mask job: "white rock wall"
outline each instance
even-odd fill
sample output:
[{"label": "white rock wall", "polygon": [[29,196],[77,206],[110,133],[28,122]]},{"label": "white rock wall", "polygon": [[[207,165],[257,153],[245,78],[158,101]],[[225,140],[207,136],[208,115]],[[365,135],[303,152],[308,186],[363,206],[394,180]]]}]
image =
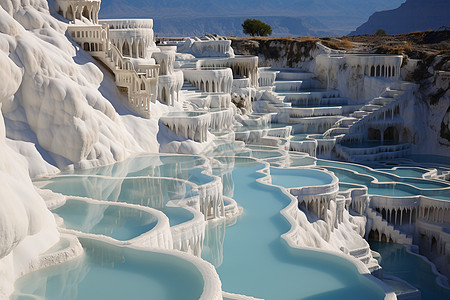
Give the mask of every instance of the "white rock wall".
[{"label": "white rock wall", "polygon": [[[2,114],[0,114],[0,227],[0,279],[0,299],[7,298],[13,289],[13,283],[16,278],[34,268],[32,261],[36,261],[37,256],[49,248],[57,241],[59,237],[53,217],[47,209],[43,200],[36,192],[29,177],[27,161],[6,144],[6,132]],[[1,43],[0,52],[0,79],[2,86],[0,93],[0,107],[6,102],[10,101],[22,82],[22,70],[9,58],[9,47],[16,41],[10,36],[16,34],[22,30],[4,9],[0,7],[0,39]],[[11,8],[2,2],[2,7]],[[6,33],[12,34],[6,38]]]}]

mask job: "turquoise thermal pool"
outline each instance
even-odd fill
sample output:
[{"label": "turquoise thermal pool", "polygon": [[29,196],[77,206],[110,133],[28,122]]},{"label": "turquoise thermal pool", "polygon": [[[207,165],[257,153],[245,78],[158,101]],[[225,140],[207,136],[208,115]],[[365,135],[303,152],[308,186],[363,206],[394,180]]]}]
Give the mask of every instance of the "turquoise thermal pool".
[{"label": "turquoise thermal pool", "polygon": [[68,199],[64,205],[51,211],[64,219],[64,226],[65,228],[79,231],[90,234],[105,235],[121,241],[130,240],[154,228],[158,221],[157,217],[149,212],[134,208],[115,205],[114,204],[92,203],[80,200]]},{"label": "turquoise thermal pool", "polygon": [[162,211],[169,219],[170,226],[175,226],[189,221],[193,219],[194,216],[193,213],[182,207],[167,207]]},{"label": "turquoise thermal pool", "polygon": [[310,169],[291,169],[271,168],[270,172],[272,180],[272,184],[283,187],[288,188],[296,188],[308,186],[319,186],[324,185],[331,184],[333,180],[332,176],[322,171]]},{"label": "turquoise thermal pool", "polygon": [[136,178],[128,177],[121,178],[107,177],[99,177],[91,175],[87,176],[64,176],[52,178],[45,181],[41,187],[47,189],[70,196],[85,197],[100,200],[115,202],[123,202],[141,205],[159,209],[163,209],[169,201],[180,200],[194,195],[191,184],[187,182],[175,179],[167,178],[156,178],[140,177]]},{"label": "turquoise thermal pool", "polygon": [[[234,199],[243,209],[243,214],[228,225],[223,220],[207,224],[201,257],[214,265],[220,277],[223,291],[266,299],[302,299],[384,299],[385,293],[372,275],[361,275],[355,265],[345,258],[328,253],[311,250],[291,248],[281,236],[290,230],[290,224],[280,211],[290,204],[291,199],[278,188],[255,181],[266,176],[259,172],[265,167],[260,161],[270,161],[272,165],[268,170],[272,184],[287,188],[331,185],[334,181],[332,174],[320,170],[294,167],[316,166],[333,172],[339,180],[340,191],[367,186],[369,193],[381,195],[410,196],[421,194],[446,198],[448,184],[420,178],[427,169],[413,168],[375,170],[364,166],[317,159],[296,153],[283,153],[277,148],[265,146],[253,146],[245,148],[239,143],[224,143],[209,154],[214,161],[212,172],[222,179],[223,194]],[[89,203],[69,197],[86,197],[95,200],[136,204],[158,209],[168,217],[171,229],[194,220],[194,215],[190,210],[166,204],[199,195],[194,187],[211,183],[214,179],[204,167],[206,160],[199,156],[162,156],[154,155],[137,157],[111,166],[65,173],[54,177],[35,180],[36,185],[69,196],[66,204],[53,210],[64,220],[66,228],[93,234],[106,235],[119,240],[128,240],[152,229],[157,222],[154,216],[134,209],[102,203]],[[204,283],[196,268],[179,258],[152,252],[129,249],[87,239],[81,239],[86,254],[69,262],[29,274],[17,281],[14,299],[33,294],[51,299],[124,299],[124,292],[136,298],[151,294],[153,299],[198,299]],[[110,292],[104,287],[94,291],[96,279],[101,287],[111,281],[114,286]],[[424,273],[428,281],[436,279],[433,273]],[[66,280],[71,282],[66,288],[60,288]],[[117,291],[125,282],[125,291]],[[421,290],[423,285],[410,282]],[[170,279],[177,281],[175,290]],[[232,202],[224,201],[225,206],[230,206]],[[146,268],[153,268],[147,274]]]},{"label": "turquoise thermal pool", "polygon": [[266,299],[282,299],[381,299],[385,298],[383,290],[365,276],[359,274],[355,266],[345,259],[328,254],[307,250],[291,249],[279,236],[288,231],[291,226],[279,212],[291,201],[277,188],[268,186],[256,182],[256,179],[265,175],[255,173],[264,166],[257,163],[243,163],[233,169],[234,193],[234,198],[244,209],[245,214],[239,217],[235,225],[226,228],[225,239],[223,243],[223,263],[217,269],[225,291],[243,294]]},{"label": "turquoise thermal pool", "polygon": [[101,299],[147,299],[176,300],[184,299],[189,300],[199,299],[204,285],[202,276],[192,263],[173,255],[155,252],[151,252],[116,246],[103,242],[86,239],[80,239],[85,250],[83,255],[66,263],[46,268],[29,274],[19,279],[16,283],[16,290],[11,299],[35,299],[39,297],[50,300]]},{"label": "turquoise thermal pool", "polygon": [[433,272],[430,264],[426,262],[423,258],[411,253],[406,250],[405,246],[399,244],[387,243],[383,243],[372,241],[370,243],[372,249],[381,254],[381,265],[383,268],[385,274],[398,277],[413,285],[421,291],[422,300],[450,299],[450,290],[444,288],[437,284],[436,280],[436,276]]}]

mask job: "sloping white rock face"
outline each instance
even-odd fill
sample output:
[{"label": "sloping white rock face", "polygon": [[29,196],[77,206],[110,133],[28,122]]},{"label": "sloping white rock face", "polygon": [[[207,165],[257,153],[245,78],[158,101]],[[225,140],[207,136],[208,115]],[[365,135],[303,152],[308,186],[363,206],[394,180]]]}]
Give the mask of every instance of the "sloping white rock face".
[{"label": "sloping white rock face", "polygon": [[[159,146],[157,135],[159,129],[157,119],[147,120],[131,115],[121,103],[121,95],[117,91],[113,78],[101,72],[90,56],[70,42],[65,36],[66,24],[50,16],[47,2],[43,0],[0,0],[0,110],[0,240],[0,299],[7,298],[12,291],[14,279],[40,266],[39,255],[56,243],[59,237],[54,218],[33,186],[29,177],[59,171],[51,163],[62,169],[71,165],[75,167],[90,167],[122,160],[134,152],[158,152]],[[156,105],[154,112],[157,116],[162,108]],[[115,110],[119,109],[124,116],[120,116]]]},{"label": "sloping white rock face", "polygon": [[46,1],[19,1],[1,0],[0,41],[2,49],[22,71],[21,78],[22,84],[12,98],[4,103],[2,111],[7,123],[7,136],[17,140],[29,141],[38,144],[51,158],[60,169],[72,164],[76,167],[89,167],[125,159],[130,153],[144,150],[158,151],[159,146],[156,140],[157,122],[141,120],[135,122],[147,122],[156,132],[141,144],[134,139],[111,104],[98,90],[101,85],[111,85],[110,78],[106,76],[91,62],[92,58],[67,40],[65,36],[66,24],[58,21],[49,14]]},{"label": "sloping white rock face", "polygon": [[[14,279],[33,268],[33,262],[39,254],[55,243],[59,236],[53,217],[47,209],[43,200],[36,192],[29,177],[26,160],[10,148],[6,143],[6,131],[2,115],[0,114],[0,231],[0,280],[0,299],[7,298],[12,291]],[[4,102],[11,101],[12,96],[20,86],[22,77],[22,71],[8,56],[8,45],[4,43],[3,37],[0,52],[0,81],[2,85],[0,92],[0,108]],[[0,31],[5,32],[8,28],[10,32],[17,32],[18,28],[13,25],[11,17],[4,10],[0,8]],[[6,39],[8,43],[12,39]]]}]

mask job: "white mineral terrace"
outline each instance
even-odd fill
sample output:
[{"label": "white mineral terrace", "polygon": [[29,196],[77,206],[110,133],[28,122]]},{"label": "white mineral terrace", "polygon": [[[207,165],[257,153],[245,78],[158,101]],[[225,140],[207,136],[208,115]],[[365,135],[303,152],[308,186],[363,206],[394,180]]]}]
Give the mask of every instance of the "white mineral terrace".
[{"label": "white mineral terrace", "polygon": [[193,140],[199,142],[203,142],[207,141],[208,135],[208,129],[210,125],[211,121],[211,115],[203,112],[179,112],[177,113],[170,113],[167,115],[161,117],[161,121],[173,131],[177,134],[181,134],[184,138]]},{"label": "white mineral terrace", "polygon": [[[22,291],[14,283],[28,273],[60,264],[66,273],[58,280],[67,284],[56,287],[66,295],[85,297],[78,285],[92,269],[108,267],[119,273],[122,264],[131,262],[139,266],[128,269],[123,285],[145,273],[158,273],[154,281],[170,279],[164,287],[178,293],[176,299],[185,299],[190,289],[198,288],[197,300],[251,299],[264,289],[280,291],[266,299],[284,299],[288,289],[293,299],[332,297],[356,293],[372,299],[421,299],[418,290],[401,279],[383,275],[381,264],[366,240],[400,243],[430,258],[435,277],[424,280],[450,293],[448,280],[435,269],[450,277],[450,162],[440,157],[437,163],[416,163],[411,153],[446,153],[444,133],[434,145],[421,145],[437,127],[445,131],[449,118],[423,119],[425,87],[404,80],[415,62],[398,55],[346,54],[320,46],[298,62],[298,69],[257,68],[259,60],[268,65],[268,58],[235,54],[230,40],[211,35],[201,38],[159,39],[163,44],[156,47],[152,19],[98,19],[101,1],[73,0],[0,1],[0,44],[5,45],[0,52],[0,80],[4,83],[0,98],[0,237],[0,299],[12,297],[45,298],[54,279],[40,275],[52,269],[43,270],[25,289],[38,285],[37,295]],[[448,86],[448,72],[437,72],[428,80],[437,95]],[[158,259],[163,276],[148,266],[145,258]],[[447,107],[425,107],[437,116]],[[92,253],[107,260],[91,262]],[[309,281],[314,293],[305,295]],[[156,289],[145,295],[158,298]],[[107,275],[102,275],[107,284],[114,285]],[[177,280],[187,283],[178,289]],[[249,292],[256,281],[257,289]]]},{"label": "white mineral terrace", "polygon": [[153,25],[153,20],[151,19],[107,19],[101,19],[98,23],[109,27],[109,36],[111,43],[121,50],[122,55],[125,56],[135,58],[150,58],[148,52],[156,51],[156,46],[154,42]]},{"label": "white mineral terrace", "polygon": [[64,18],[74,21],[83,17],[94,23],[94,24],[98,22],[98,14],[100,9],[100,5],[101,1],[99,0],[87,0],[83,1],[77,0],[57,0],[57,11],[64,16]]},{"label": "white mineral terrace", "polygon": [[234,52],[231,46],[231,40],[221,40],[207,41],[199,40],[187,39],[183,45],[177,48],[179,52],[185,52],[193,54],[196,57],[234,57]]},{"label": "white mineral terrace", "polygon": [[341,65],[346,64],[351,68],[356,68],[357,72],[369,76],[375,77],[398,78],[400,74],[400,69],[403,57],[400,55],[381,55],[359,54],[338,55],[336,54],[324,54],[317,56],[316,63],[320,65],[329,65],[328,68],[332,69],[331,65]]},{"label": "white mineral terrace", "polygon": [[240,78],[244,77],[249,79],[252,87],[258,87],[258,57],[254,56],[249,56],[239,55],[231,58],[217,58],[203,59],[199,59],[197,63],[197,68],[212,67],[225,67],[230,68],[233,72],[234,77]]},{"label": "white mineral terrace", "polygon": [[183,69],[184,78],[194,86],[201,90],[207,92],[230,93],[233,80],[233,75],[231,69],[227,68],[213,68],[209,69],[207,68],[203,69]]}]

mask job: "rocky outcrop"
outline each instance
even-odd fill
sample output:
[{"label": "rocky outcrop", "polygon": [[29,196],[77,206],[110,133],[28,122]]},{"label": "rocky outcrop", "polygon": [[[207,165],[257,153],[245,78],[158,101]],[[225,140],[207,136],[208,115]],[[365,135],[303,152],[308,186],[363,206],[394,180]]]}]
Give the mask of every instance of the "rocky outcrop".
[{"label": "rocky outcrop", "polygon": [[450,105],[441,123],[441,127],[440,136],[441,138],[447,140],[449,143],[450,141]]},{"label": "rocky outcrop", "polygon": [[242,38],[231,38],[233,48],[237,54],[258,56],[259,62],[259,66],[283,67],[296,68],[300,68],[304,70],[313,71],[315,66],[314,58],[318,55],[325,52],[323,48],[322,48],[316,43],[317,39],[313,38],[300,38],[296,39],[286,38],[275,38],[271,39],[259,38],[248,39]]}]

